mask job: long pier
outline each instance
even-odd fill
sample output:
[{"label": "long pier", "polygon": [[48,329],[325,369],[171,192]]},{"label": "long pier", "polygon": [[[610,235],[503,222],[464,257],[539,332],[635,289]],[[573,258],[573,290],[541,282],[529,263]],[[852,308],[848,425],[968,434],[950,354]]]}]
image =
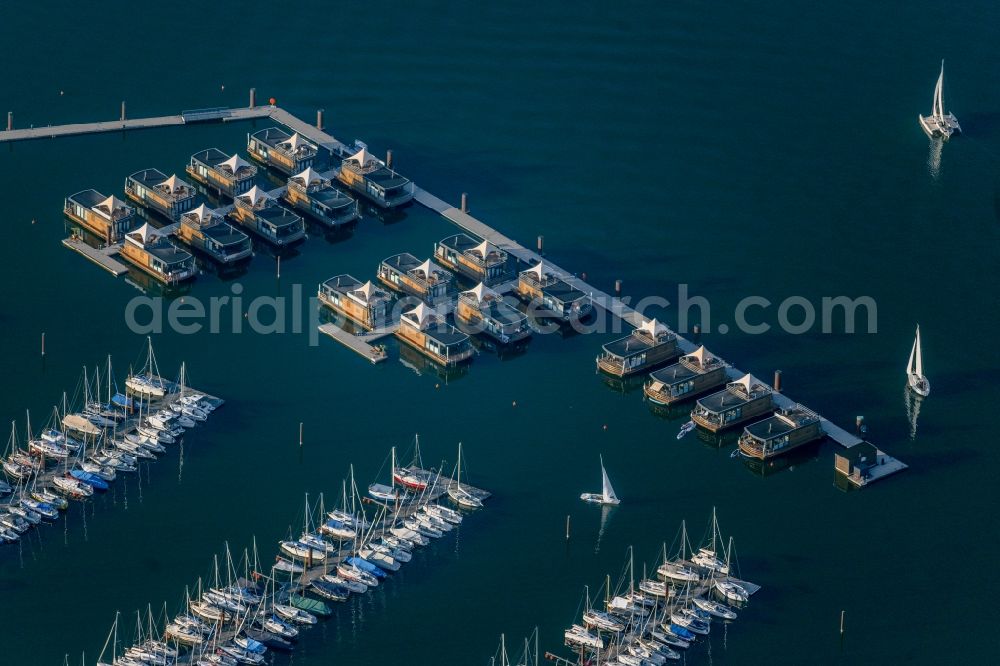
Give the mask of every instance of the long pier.
[{"label": "long pier", "polygon": [[[252,106],[232,109],[224,108],[184,112],[174,116],[55,126],[25,130],[9,129],[0,133],[0,142],[177,125],[199,122],[221,122],[270,118],[337,155],[344,154],[348,146],[317,126],[309,124],[276,105]],[[437,213],[472,235],[488,241],[526,264],[533,264],[543,260],[540,255],[462,210],[414,185],[414,201]],[[648,321],[645,316],[623,302],[596,288],[573,274],[546,260],[546,265],[551,272],[590,297],[594,304],[631,325],[637,328]],[[826,435],[847,449],[862,443],[862,439],[821,416],[821,426]],[[374,359],[378,354],[369,341],[321,327],[322,331],[359,353]],[[67,245],[113,273],[122,265],[111,258],[107,249],[99,252],[82,251],[79,247]],[[905,469],[905,464],[880,451],[884,463],[870,471],[871,480]],[[780,409],[794,406],[797,402],[774,390],[774,402]],[[685,354],[694,351],[698,345],[678,334],[678,346]],[[730,363],[727,375],[733,380],[746,374]],[[276,197],[285,188],[278,188],[270,193]],[[169,225],[164,232],[171,233],[177,225]],[[227,206],[216,211],[222,213],[229,211]]]}]

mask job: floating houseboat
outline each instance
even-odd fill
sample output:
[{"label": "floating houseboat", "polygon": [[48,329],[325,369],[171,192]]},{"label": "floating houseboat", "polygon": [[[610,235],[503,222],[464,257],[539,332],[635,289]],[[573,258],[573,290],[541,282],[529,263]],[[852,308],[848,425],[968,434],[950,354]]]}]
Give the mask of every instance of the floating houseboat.
[{"label": "floating houseboat", "polygon": [[333,187],[330,180],[326,179],[310,167],[289,178],[283,198],[285,202],[323,224],[330,227],[339,227],[350,223],[358,219],[359,215],[358,203],[341,191]]},{"label": "floating houseboat", "polygon": [[196,195],[195,188],[175,175],[168,176],[156,169],[145,169],[128,176],[125,183],[125,192],[128,197],[140,205],[160,213],[172,221],[178,221],[182,214],[192,209]]},{"label": "floating houseboat", "polygon": [[210,208],[203,204],[197,208],[182,215],[176,234],[179,239],[188,245],[207,254],[222,264],[232,264],[250,256],[252,252],[252,245],[249,237],[226,222]]},{"label": "floating houseboat", "polygon": [[747,374],[738,380],[729,382],[724,390],[699,399],[691,415],[691,419],[699,426],[713,432],[717,432],[746,422],[770,411],[773,407],[772,389],[751,375]]},{"label": "floating houseboat", "polygon": [[533,334],[526,315],[504,301],[501,295],[480,282],[475,288],[460,293],[458,299],[454,315],[456,320],[470,328],[472,332],[481,332],[503,344],[510,344],[524,339]]},{"label": "floating houseboat", "polygon": [[313,165],[318,152],[317,146],[305,139],[296,132],[291,135],[279,128],[271,127],[248,135],[248,152],[251,157],[266,165],[274,168],[289,176],[297,174]]},{"label": "floating houseboat", "polygon": [[464,276],[488,285],[494,285],[503,279],[508,254],[487,241],[479,242],[463,233],[443,239],[435,245],[435,258],[444,266]]},{"label": "floating houseboat", "polygon": [[410,202],[414,195],[414,186],[409,180],[386,166],[384,162],[369,153],[365,144],[355,141],[358,151],[344,159],[337,173],[338,180],[352,190],[359,193],[380,207],[385,208],[396,208]]},{"label": "floating houseboat", "polygon": [[629,335],[603,345],[603,351],[596,359],[597,367],[602,371],[618,377],[626,377],[657,366],[677,357],[677,336],[655,318],[642,324]]},{"label": "floating houseboat", "polygon": [[288,246],[304,238],[305,234],[303,219],[298,215],[279,205],[269,194],[255,185],[248,191],[236,197],[234,206],[230,214],[231,219],[260,237],[278,246]]},{"label": "floating houseboat", "polygon": [[457,365],[471,359],[473,350],[469,336],[447,323],[445,317],[435,312],[425,303],[421,303],[401,315],[399,326],[395,334],[399,339],[419,351],[425,356],[446,367]]},{"label": "floating houseboat", "polygon": [[343,274],[332,277],[320,284],[318,290],[318,300],[332,310],[349,318],[370,331],[387,324],[389,304],[392,298],[388,292],[376,286],[370,281],[363,284],[351,275]]},{"label": "floating houseboat", "polygon": [[106,196],[92,189],[88,189],[69,196],[64,201],[64,213],[72,220],[102,238],[109,244],[119,241],[134,225],[134,210],[115,196]]},{"label": "floating houseboat", "polygon": [[536,266],[520,272],[518,277],[517,290],[518,295],[530,303],[537,304],[538,310],[536,314],[566,321],[580,319],[588,315],[593,307],[585,294],[555,275],[540,261]]},{"label": "floating houseboat", "polygon": [[195,276],[195,266],[193,256],[175,245],[147,223],[136,230],[126,234],[119,253],[121,257],[158,281],[168,285],[175,285]]},{"label": "floating houseboat", "polygon": [[257,168],[236,155],[229,156],[217,148],[210,148],[192,155],[186,170],[190,176],[208,188],[233,198],[250,190],[257,172]]},{"label": "floating houseboat", "polygon": [[798,404],[794,406],[780,410],[770,417],[747,426],[738,441],[739,449],[744,455],[762,460],[766,460],[793,450],[798,447],[821,438],[823,434],[819,416],[810,410]]},{"label": "floating houseboat", "polygon": [[651,373],[649,379],[644,386],[644,392],[650,402],[661,405],[667,405],[702,394],[725,384],[727,379],[727,363],[711,354],[703,345],[690,354],[684,355],[676,363]]},{"label": "floating houseboat", "polygon": [[448,271],[438,266],[429,260],[422,262],[412,254],[402,253],[390,257],[382,261],[377,272],[377,278],[393,290],[415,296],[430,304],[447,297],[453,280],[453,275]]}]

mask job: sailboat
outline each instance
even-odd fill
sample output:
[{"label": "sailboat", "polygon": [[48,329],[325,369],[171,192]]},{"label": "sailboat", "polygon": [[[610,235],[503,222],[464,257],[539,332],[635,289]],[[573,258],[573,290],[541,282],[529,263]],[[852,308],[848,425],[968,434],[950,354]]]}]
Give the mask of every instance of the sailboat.
[{"label": "sailboat", "polygon": [[907,378],[909,388],[919,395],[925,397],[930,393],[930,385],[928,379],[923,375],[922,358],[919,325],[917,325],[916,334],[907,365]]},{"label": "sailboat", "polygon": [[160,376],[153,351],[151,338],[147,337],[148,344],[147,359],[145,365],[138,374],[130,374],[125,383],[127,389],[142,397],[164,397],[167,392],[167,387]]},{"label": "sailboat", "polygon": [[420,492],[424,491],[433,478],[433,472],[423,469],[419,445],[419,435],[415,436],[413,461],[409,466],[397,467],[393,470],[393,480],[398,484],[408,489]]},{"label": "sailboat", "polygon": [[942,60],[940,73],[935,86],[932,113],[928,116],[919,115],[918,119],[921,126],[930,138],[947,140],[955,132],[961,133],[961,128],[955,116],[951,113],[944,113],[943,94],[944,61]]},{"label": "sailboat", "polygon": [[603,458],[601,455],[602,493],[585,493],[581,494],[581,500],[591,503],[606,505],[617,505],[621,502],[616,495],[610,481],[603,463]]},{"label": "sailboat", "polygon": [[483,504],[481,498],[473,494],[467,487],[463,487],[461,483],[462,459],[462,445],[460,441],[458,448],[458,458],[455,469],[456,475],[456,479],[454,483],[449,484],[447,492],[449,497],[462,508],[475,509],[482,508]]},{"label": "sailboat", "polygon": [[392,504],[395,503],[406,503],[412,500],[414,496],[404,490],[400,491],[395,488],[396,462],[395,447],[391,448],[391,460],[390,485],[381,484],[376,482],[369,485],[368,492],[371,497],[380,502]]},{"label": "sailboat", "polygon": [[724,560],[719,558],[718,547],[718,543],[721,538],[721,532],[718,525],[716,509],[717,508],[713,507],[711,527],[712,534],[710,540],[710,545],[706,547],[701,547],[698,552],[692,556],[691,561],[696,564],[710,570],[724,574],[729,574],[728,564]]}]

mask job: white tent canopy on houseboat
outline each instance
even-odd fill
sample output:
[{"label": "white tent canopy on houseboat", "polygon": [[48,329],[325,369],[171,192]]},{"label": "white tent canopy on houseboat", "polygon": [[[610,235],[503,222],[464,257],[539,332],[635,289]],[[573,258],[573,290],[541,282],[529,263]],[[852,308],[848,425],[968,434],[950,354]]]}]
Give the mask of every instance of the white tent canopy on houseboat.
[{"label": "white tent canopy on houseboat", "polygon": [[522,272],[525,273],[530,273],[535,275],[539,281],[544,280],[547,273],[543,264],[540,260],[538,264]]},{"label": "white tent canopy on houseboat", "polygon": [[488,241],[484,240],[484,241],[472,249],[472,252],[477,253],[481,258],[485,260],[489,254],[492,246]]},{"label": "white tent canopy on houseboat", "polygon": [[94,207],[94,209],[106,209],[98,211],[112,217],[116,210],[126,210],[129,208],[127,204],[113,195],[111,195]]},{"label": "white tent canopy on houseboat", "polygon": [[660,333],[669,333],[669,328],[658,321],[657,319],[653,318],[641,324],[638,328],[639,331],[646,331],[654,340]]},{"label": "white tent canopy on houseboat", "polygon": [[462,295],[466,295],[475,299],[479,303],[484,302],[482,301],[500,297],[499,294],[485,285],[485,284],[481,282],[472,289],[462,292]]},{"label": "white tent canopy on houseboat", "polygon": [[300,173],[293,176],[293,178],[300,180],[303,185],[307,187],[315,183],[323,184],[326,180],[316,171],[310,167],[309,167]]},{"label": "white tent canopy on houseboat", "polygon": [[421,302],[411,310],[403,314],[403,316],[416,323],[421,328],[429,321],[434,319],[434,311],[424,303]]},{"label": "white tent canopy on houseboat", "polygon": [[238,154],[235,154],[224,162],[220,163],[219,167],[228,167],[234,175],[237,174],[238,170],[243,167],[250,167],[251,165],[240,157]]},{"label": "white tent canopy on houseboat", "polygon": [[203,223],[209,220],[213,217],[213,210],[203,203],[196,208],[190,211],[189,214],[194,216],[198,222]]},{"label": "white tent canopy on houseboat", "polygon": [[373,295],[378,295],[384,293],[381,289],[377,288],[369,279],[365,284],[350,292],[354,296],[365,303],[369,303],[372,299]]},{"label": "white tent canopy on houseboat", "polygon": [[247,202],[256,208],[259,202],[265,202],[270,199],[270,195],[265,191],[255,185],[250,190],[243,194],[239,195],[239,198]]},{"label": "white tent canopy on houseboat", "polygon": [[411,271],[413,272],[419,272],[424,275],[424,279],[429,281],[434,273],[444,272],[443,270],[429,259],[428,259]]},{"label": "white tent canopy on houseboat", "polygon": [[698,364],[702,367],[709,363],[717,357],[710,353],[704,345],[702,345],[691,354],[685,355],[685,359],[692,359],[698,362]]},{"label": "white tent canopy on houseboat", "polygon": [[356,153],[348,158],[349,161],[356,161],[361,167],[367,166],[371,162],[375,161],[375,158],[368,152],[366,148],[363,148]]},{"label": "white tent canopy on houseboat", "polygon": [[293,151],[306,143],[298,133],[294,132],[288,139],[279,143],[280,146],[285,147]]},{"label": "white tent canopy on houseboat", "polygon": [[185,188],[186,184],[174,174],[161,183],[161,184],[168,192],[172,194]]},{"label": "white tent canopy on houseboat", "polygon": [[747,373],[741,378],[730,383],[730,385],[741,385],[748,396],[752,393],[753,386],[761,383],[749,373]]},{"label": "white tent canopy on houseboat", "polygon": [[148,223],[145,223],[134,232],[128,235],[131,237],[136,237],[143,245],[155,239],[160,235],[158,231]]}]

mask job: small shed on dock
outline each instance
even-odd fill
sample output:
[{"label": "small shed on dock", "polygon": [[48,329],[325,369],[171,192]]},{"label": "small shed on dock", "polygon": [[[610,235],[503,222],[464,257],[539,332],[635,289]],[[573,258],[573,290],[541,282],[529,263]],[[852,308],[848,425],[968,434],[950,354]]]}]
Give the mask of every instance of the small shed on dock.
[{"label": "small shed on dock", "polygon": [[837,472],[843,474],[852,483],[860,487],[866,484],[872,475],[872,471],[880,465],[885,464],[889,458],[870,442],[864,441],[835,454],[835,468]]}]

